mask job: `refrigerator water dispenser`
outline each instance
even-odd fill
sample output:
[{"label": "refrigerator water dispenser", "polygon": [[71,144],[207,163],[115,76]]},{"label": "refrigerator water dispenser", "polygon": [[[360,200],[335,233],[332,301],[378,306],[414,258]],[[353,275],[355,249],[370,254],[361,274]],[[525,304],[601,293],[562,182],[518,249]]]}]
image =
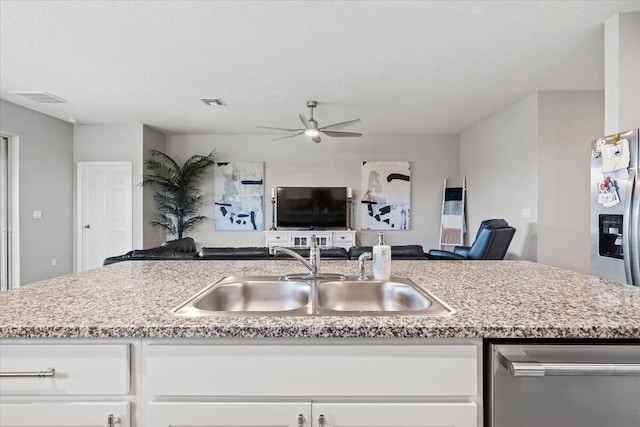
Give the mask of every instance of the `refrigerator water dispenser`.
[{"label": "refrigerator water dispenser", "polygon": [[609,257],[623,259],[622,232],[623,234],[623,215],[615,215],[599,214],[599,255]]}]

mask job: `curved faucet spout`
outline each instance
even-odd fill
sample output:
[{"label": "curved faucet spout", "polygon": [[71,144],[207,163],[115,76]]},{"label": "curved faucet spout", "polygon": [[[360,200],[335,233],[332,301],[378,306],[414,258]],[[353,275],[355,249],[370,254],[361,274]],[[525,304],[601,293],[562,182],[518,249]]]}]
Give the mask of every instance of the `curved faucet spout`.
[{"label": "curved faucet spout", "polygon": [[311,239],[310,254],[308,262],[299,254],[287,248],[282,247],[278,246],[274,246],[270,248],[270,252],[274,254],[279,251],[286,253],[298,260],[311,272],[310,276],[316,278],[320,275],[320,260],[321,262],[320,250],[318,246],[316,236],[312,234]]},{"label": "curved faucet spout", "polygon": [[271,246],[270,251],[273,255],[277,252],[282,252],[287,254],[300,261],[313,275],[317,274],[317,269],[308,262],[299,254],[294,251],[284,247],[276,246]]}]

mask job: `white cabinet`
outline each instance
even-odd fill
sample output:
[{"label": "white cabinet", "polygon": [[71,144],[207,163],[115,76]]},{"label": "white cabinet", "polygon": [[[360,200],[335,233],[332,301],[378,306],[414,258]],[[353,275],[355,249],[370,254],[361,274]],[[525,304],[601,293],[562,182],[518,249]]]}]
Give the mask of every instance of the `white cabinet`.
[{"label": "white cabinet", "polygon": [[133,425],[131,418],[131,405],[132,401],[130,343],[102,343],[98,340],[86,340],[81,343],[77,340],[0,340],[0,427],[104,427],[110,424],[114,427],[129,427]]},{"label": "white cabinet", "polygon": [[271,340],[230,339],[54,340],[0,340],[0,373],[30,373],[55,368],[55,375],[42,377],[0,377],[0,427],[170,427],[443,427],[476,427],[480,426],[481,344],[479,340],[434,339],[416,340],[344,340],[275,339]]},{"label": "white cabinet", "polygon": [[365,342],[332,341],[311,344],[307,341],[285,342],[276,345],[251,342],[215,344],[212,340],[183,340],[179,342],[153,340],[142,345],[142,388],[145,394],[147,426],[230,426],[355,427],[477,427],[479,423],[479,351],[481,344],[447,340],[432,345],[409,341]]},{"label": "white cabinet", "polygon": [[347,250],[351,247],[356,245],[356,231],[348,231],[344,230],[338,231],[265,231],[266,246],[282,246],[286,247],[301,246],[310,246],[311,242],[311,237],[315,235],[318,240],[319,246],[336,247],[341,247]]},{"label": "white cabinet", "polygon": [[[3,342],[0,346],[0,371],[5,375],[22,371],[24,376],[12,377],[0,376],[0,396],[19,395],[122,395],[128,394],[130,386],[129,349],[128,344],[11,344]],[[52,370],[49,376],[26,376],[30,373],[46,372],[50,367]]]},{"label": "white cabinet", "polygon": [[129,402],[38,402],[32,403],[22,402],[20,403],[0,403],[0,426],[5,427],[100,427],[109,426],[109,419],[113,421],[111,427],[130,427]]},{"label": "white cabinet", "polygon": [[474,403],[329,403],[307,401],[298,403],[291,402],[153,402],[149,404],[148,422],[150,426],[161,427],[189,426],[194,427],[230,427],[234,426],[251,427],[392,427],[472,427],[476,426],[477,409]]}]

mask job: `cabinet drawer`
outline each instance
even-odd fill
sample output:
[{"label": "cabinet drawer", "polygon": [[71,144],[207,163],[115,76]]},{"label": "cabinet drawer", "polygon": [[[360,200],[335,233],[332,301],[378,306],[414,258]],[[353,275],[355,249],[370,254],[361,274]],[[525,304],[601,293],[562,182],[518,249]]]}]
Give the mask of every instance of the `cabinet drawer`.
[{"label": "cabinet drawer", "polygon": [[81,345],[13,344],[4,344],[0,345],[0,372],[5,373],[46,371],[49,367],[55,369],[54,375],[49,377],[0,377],[0,395],[123,395],[128,393],[130,380],[129,344]]},{"label": "cabinet drawer", "polygon": [[342,242],[343,243],[354,243],[354,233],[335,232],[333,235],[334,244]]},{"label": "cabinet drawer", "polygon": [[478,394],[477,381],[478,374],[477,347],[473,345],[234,345],[166,345],[158,343],[144,346],[146,369],[144,389],[151,395],[262,396],[473,396]]},{"label": "cabinet drawer", "polygon": [[274,244],[287,245],[288,243],[288,239],[289,237],[287,233],[271,233],[267,235],[267,243],[270,244]]},{"label": "cabinet drawer", "polygon": [[49,402],[47,403],[12,403],[0,404],[0,426],[7,427],[37,427],[41,426],[62,427],[103,427],[107,425],[109,415],[120,418],[120,423],[115,425],[119,427],[127,427],[131,425],[130,417],[129,402]]}]

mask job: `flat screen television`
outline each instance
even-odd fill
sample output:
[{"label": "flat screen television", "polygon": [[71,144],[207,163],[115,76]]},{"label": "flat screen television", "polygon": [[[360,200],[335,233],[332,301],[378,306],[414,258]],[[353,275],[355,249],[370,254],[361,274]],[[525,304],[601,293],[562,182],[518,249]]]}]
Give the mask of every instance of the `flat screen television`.
[{"label": "flat screen television", "polygon": [[347,194],[346,187],[277,187],[277,227],[310,229],[315,228],[346,228],[346,206]]}]

